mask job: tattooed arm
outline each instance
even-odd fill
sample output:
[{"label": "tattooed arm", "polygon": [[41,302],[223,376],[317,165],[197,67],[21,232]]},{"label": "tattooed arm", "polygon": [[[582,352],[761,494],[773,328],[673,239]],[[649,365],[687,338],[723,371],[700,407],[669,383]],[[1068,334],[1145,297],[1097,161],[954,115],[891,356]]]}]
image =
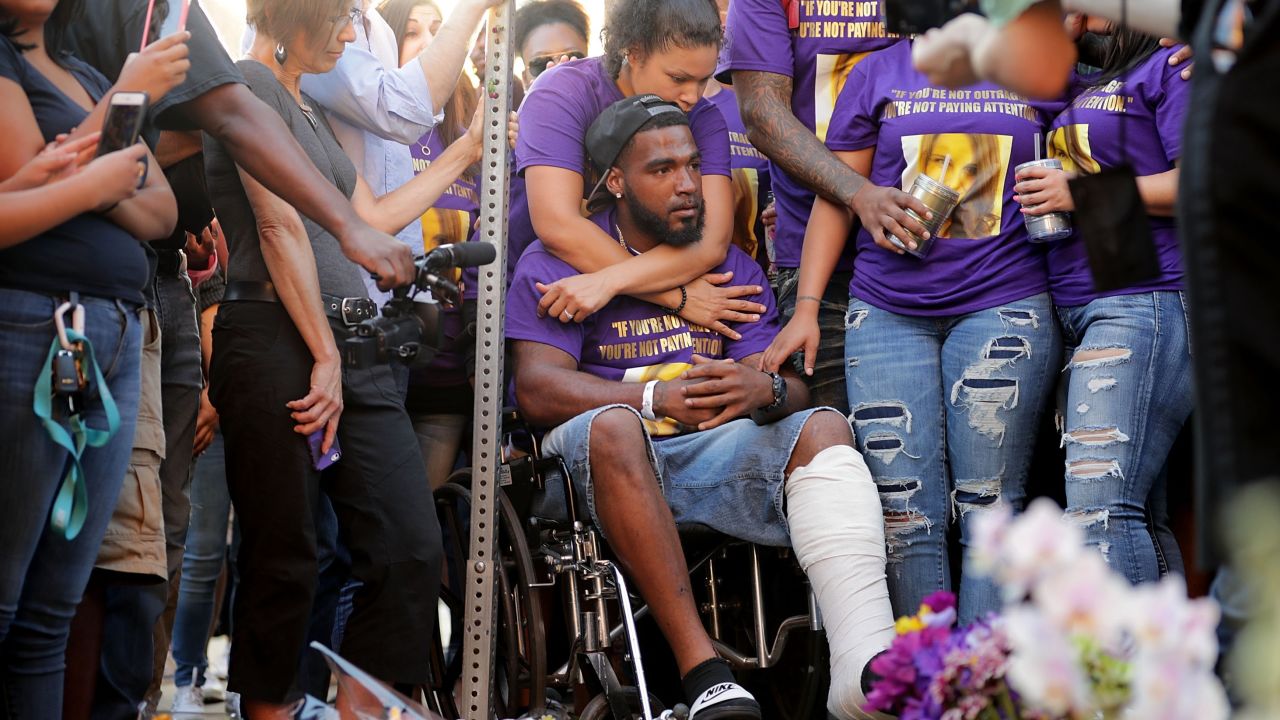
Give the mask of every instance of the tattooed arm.
[{"label": "tattooed arm", "polygon": [[[780,74],[760,71],[734,71],[733,86],[737,94],[740,110],[752,144],[793,178],[826,199],[852,210],[875,238],[884,227],[884,218],[897,214],[900,209],[912,208],[923,217],[928,209],[917,200],[895,188],[875,186],[836,157],[794,114],[791,108],[792,78]],[[921,235],[925,229],[912,221],[907,229]]]}]

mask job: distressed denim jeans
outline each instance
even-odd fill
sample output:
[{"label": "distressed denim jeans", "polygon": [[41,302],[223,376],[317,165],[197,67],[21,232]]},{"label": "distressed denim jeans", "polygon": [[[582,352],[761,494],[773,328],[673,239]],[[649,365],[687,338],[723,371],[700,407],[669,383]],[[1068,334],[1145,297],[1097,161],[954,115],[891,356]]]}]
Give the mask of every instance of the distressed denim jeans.
[{"label": "distressed denim jeans", "polygon": [[[1026,481],[1040,415],[1050,399],[1060,364],[1061,341],[1047,293],[956,317],[922,317],[899,315],[852,298],[848,307],[846,339],[846,378],[856,440],[879,487],[884,513],[890,595],[896,615],[915,613],[927,594],[952,587],[947,539],[950,519],[958,520],[961,547],[966,549],[972,537],[971,520],[977,514],[1005,504],[1019,511],[1024,504]],[[999,591],[987,577],[962,576],[958,591],[960,619],[965,622],[1000,607]]]},{"label": "distressed denim jeans", "polygon": [[1135,583],[1158,580],[1161,571],[1150,512],[1152,498],[1163,494],[1165,459],[1192,409],[1191,364],[1185,309],[1181,292],[1166,291],[1099,298],[1083,306],[1058,308],[1068,359],[1065,371],[1066,399],[1061,409],[1064,447],[1066,451],[1066,495],[1069,517],[1081,524],[1091,545],[1097,547],[1111,566]]}]

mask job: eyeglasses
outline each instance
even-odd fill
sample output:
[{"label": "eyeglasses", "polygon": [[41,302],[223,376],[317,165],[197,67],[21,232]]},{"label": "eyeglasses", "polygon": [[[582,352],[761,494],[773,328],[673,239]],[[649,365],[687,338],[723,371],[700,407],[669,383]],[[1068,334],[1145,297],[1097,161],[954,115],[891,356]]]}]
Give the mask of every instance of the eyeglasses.
[{"label": "eyeglasses", "polygon": [[337,16],[330,18],[330,22],[334,25],[334,34],[339,33],[350,25],[357,25],[362,26],[364,21],[364,15],[363,10],[359,7],[354,7],[346,14]]},{"label": "eyeglasses", "polygon": [[531,76],[536,78],[546,70],[549,64],[559,62],[561,58],[566,56],[571,60],[584,58],[586,54],[576,51],[563,52],[554,55],[540,56],[529,61],[528,68]]}]

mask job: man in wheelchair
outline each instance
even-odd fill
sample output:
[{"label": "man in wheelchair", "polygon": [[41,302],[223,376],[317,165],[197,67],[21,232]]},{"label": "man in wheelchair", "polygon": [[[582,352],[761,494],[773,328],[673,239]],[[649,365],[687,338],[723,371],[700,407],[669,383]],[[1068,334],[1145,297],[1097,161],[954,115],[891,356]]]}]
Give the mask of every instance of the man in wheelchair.
[{"label": "man in wheelchair", "polygon": [[[864,718],[864,667],[892,641],[893,621],[885,579],[885,549],[880,501],[873,480],[856,449],[847,419],[830,408],[810,409],[807,388],[789,369],[780,376],[758,370],[761,355],[779,329],[776,303],[758,264],[734,246],[713,273],[733,272],[735,284],[757,286],[751,299],[766,308],[758,322],[734,324],[739,340],[687,323],[670,309],[621,295],[584,319],[568,308],[559,316],[544,316],[538,305],[548,286],[579,273],[535,242],[517,263],[508,300],[506,334],[513,343],[517,402],[528,421],[550,429],[542,447],[564,459],[593,519],[651,609],[676,658],[694,720],[761,718],[758,702],[735,682],[726,662],[718,659],[696,609],[676,525],[697,523],[738,539],[772,546],[792,546],[814,589],[824,619],[832,660],[828,708],[837,718]],[[700,241],[704,223],[700,155],[685,113],[653,96],[636,96],[614,103],[589,129],[585,145],[609,195],[590,219],[636,256],[664,245],[679,249]]]}]

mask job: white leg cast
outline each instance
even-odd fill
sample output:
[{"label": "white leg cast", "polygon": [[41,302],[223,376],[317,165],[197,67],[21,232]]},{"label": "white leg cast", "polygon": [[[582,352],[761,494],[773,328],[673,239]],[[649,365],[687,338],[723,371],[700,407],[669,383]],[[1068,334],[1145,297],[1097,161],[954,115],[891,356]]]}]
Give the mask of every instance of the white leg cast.
[{"label": "white leg cast", "polygon": [[860,454],[852,447],[840,445],[819,452],[807,466],[797,468],[786,481],[787,512],[793,549],[813,588],[822,613],[831,653],[831,686],[828,701],[828,712],[842,720],[886,717],[861,710],[865,701],[860,682],[864,666],[894,640],[894,621],[885,576],[886,554],[882,513],[878,490]]}]

